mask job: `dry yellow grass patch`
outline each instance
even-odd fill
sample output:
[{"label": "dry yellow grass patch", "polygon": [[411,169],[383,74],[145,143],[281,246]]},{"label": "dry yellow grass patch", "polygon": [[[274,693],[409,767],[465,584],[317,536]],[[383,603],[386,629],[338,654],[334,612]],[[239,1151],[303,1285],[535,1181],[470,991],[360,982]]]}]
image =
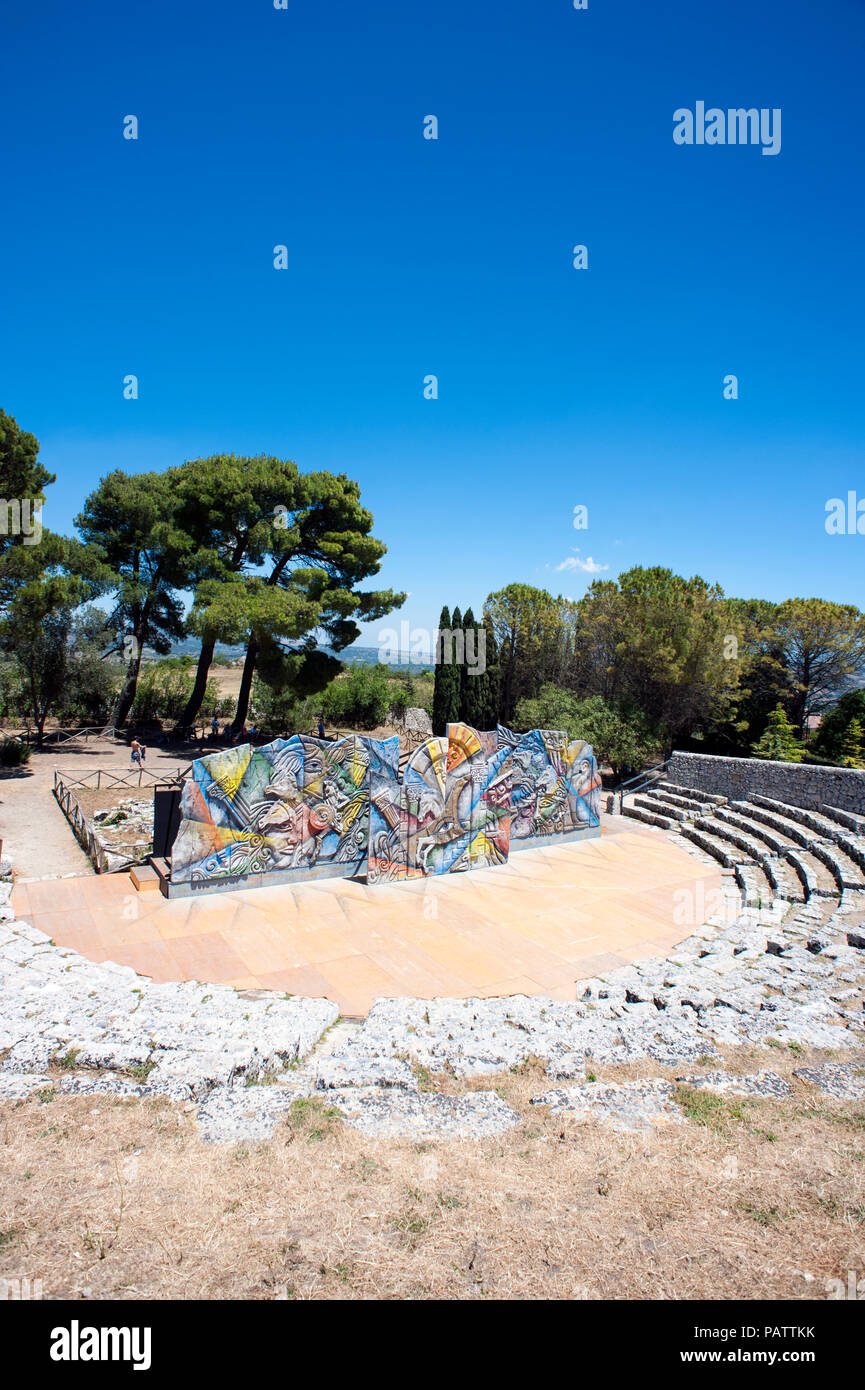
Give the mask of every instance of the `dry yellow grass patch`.
[{"label": "dry yellow grass patch", "polygon": [[[794,1097],[786,1101],[695,1100],[694,1113],[704,1120],[635,1136],[559,1119],[527,1100],[551,1084],[536,1063],[516,1072],[465,1084],[448,1077],[420,1078],[434,1090],[495,1089],[520,1112],[520,1126],[500,1138],[478,1142],[422,1143],[371,1140],[344,1126],[323,1101],[300,1106],[271,1141],[234,1146],[206,1146],[198,1137],[191,1108],[157,1100],[120,1102],[105,1098],[35,1097],[0,1108],[0,1277],[42,1279],[46,1297],[213,1299],[481,1298],[824,1299],[824,1281],[865,1267],[865,1107],[829,1101],[793,1078]],[[770,1066],[789,1077],[802,1058],[761,1054],[731,1060],[730,1069],[744,1071]],[[670,1073],[643,1066],[596,1069],[598,1081]]]}]

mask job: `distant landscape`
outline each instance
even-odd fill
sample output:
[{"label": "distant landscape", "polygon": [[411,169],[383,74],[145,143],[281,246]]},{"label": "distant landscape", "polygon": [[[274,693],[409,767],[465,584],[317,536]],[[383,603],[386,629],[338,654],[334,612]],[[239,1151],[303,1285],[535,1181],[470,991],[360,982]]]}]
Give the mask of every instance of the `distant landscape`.
[{"label": "distant landscape", "polygon": [[[404,672],[434,669],[434,661],[422,660],[412,657],[410,663],[407,654],[405,661],[399,664],[381,661],[378,648],[356,644],[340,652],[336,652],[328,646],[319,646],[318,650],[339,660],[348,665],[371,665],[382,664],[395,671]],[[244,659],[246,649],[243,644],[218,644],[215,649],[215,662],[222,663]],[[175,643],[171,649],[171,656],[190,655],[197,659],[200,649],[200,641],[194,638],[186,638]],[[155,659],[157,654],[145,646],[145,658]]]}]

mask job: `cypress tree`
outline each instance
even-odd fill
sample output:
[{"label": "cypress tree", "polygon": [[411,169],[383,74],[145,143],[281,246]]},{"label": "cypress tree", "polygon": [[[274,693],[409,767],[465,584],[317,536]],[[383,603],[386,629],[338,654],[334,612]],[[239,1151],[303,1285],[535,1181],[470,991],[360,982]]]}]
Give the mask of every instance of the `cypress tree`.
[{"label": "cypress tree", "polygon": [[490,730],[495,729],[500,719],[500,695],[501,675],[498,649],[492,623],[485,618],[486,641],[485,656],[486,669],[482,678],[483,711],[482,728]]},{"label": "cypress tree", "polygon": [[[432,722],[434,735],[443,735],[449,715],[450,705],[450,683],[453,667],[442,664],[441,638],[436,645]],[[450,629],[451,624],[449,610],[445,605],[440,612],[439,627],[440,632]]]},{"label": "cypress tree", "polygon": [[[478,634],[478,627],[471,608],[465,612],[464,627],[467,659],[461,671],[460,692],[460,717],[470,726],[477,729],[484,729],[485,707],[485,694],[484,689],[485,673],[478,672],[477,665],[480,654],[480,640]],[[472,659],[471,665],[475,674],[471,672],[468,658],[470,652]]]},{"label": "cypress tree", "polygon": [[454,634],[453,650],[452,654],[453,660],[448,669],[450,677],[448,688],[449,692],[449,701],[447,709],[447,722],[458,722],[462,717],[461,713],[462,697],[462,685],[465,667],[458,662],[459,649],[456,634],[463,631],[463,619],[458,606],[453,609],[451,623]]}]

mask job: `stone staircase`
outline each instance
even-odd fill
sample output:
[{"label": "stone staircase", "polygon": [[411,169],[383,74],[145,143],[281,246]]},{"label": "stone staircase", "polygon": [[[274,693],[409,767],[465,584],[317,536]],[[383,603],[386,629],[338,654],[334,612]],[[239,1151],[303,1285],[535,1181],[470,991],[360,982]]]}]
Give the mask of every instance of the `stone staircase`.
[{"label": "stone staircase", "polygon": [[733,800],[700,792],[662,780],[651,787],[624,799],[622,814],[688,840],[698,854],[720,865],[736,879],[745,907],[766,908],[786,906],[786,912],[808,907],[810,920],[819,925],[843,908],[849,911],[865,907],[865,818],[825,805],[818,813],[753,793],[747,800]]}]

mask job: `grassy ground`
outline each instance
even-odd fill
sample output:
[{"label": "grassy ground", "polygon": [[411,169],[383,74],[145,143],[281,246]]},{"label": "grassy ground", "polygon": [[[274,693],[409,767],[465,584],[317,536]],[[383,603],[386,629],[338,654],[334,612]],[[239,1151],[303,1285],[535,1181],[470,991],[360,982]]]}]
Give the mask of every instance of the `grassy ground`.
[{"label": "grassy ground", "polygon": [[[0,1276],[42,1279],[45,1297],[314,1299],[761,1298],[788,1300],[826,1298],[825,1280],[865,1272],[865,1107],[829,1101],[791,1076],[803,1055],[755,1053],[730,1057],[732,1070],[776,1069],[793,1080],[794,1096],[784,1101],[737,1100],[682,1090],[679,1098],[689,1122],[634,1136],[561,1119],[527,1102],[549,1083],[538,1065],[469,1084],[421,1075],[421,1085],[449,1091],[495,1088],[521,1113],[516,1130],[488,1141],[439,1144],[370,1140],[345,1127],[324,1101],[301,1102],[272,1141],[236,1146],[208,1146],[199,1141],[190,1109],[163,1102],[60,1097],[48,1091],[0,1111]],[[598,1081],[654,1074],[651,1066],[597,1069]]]}]

